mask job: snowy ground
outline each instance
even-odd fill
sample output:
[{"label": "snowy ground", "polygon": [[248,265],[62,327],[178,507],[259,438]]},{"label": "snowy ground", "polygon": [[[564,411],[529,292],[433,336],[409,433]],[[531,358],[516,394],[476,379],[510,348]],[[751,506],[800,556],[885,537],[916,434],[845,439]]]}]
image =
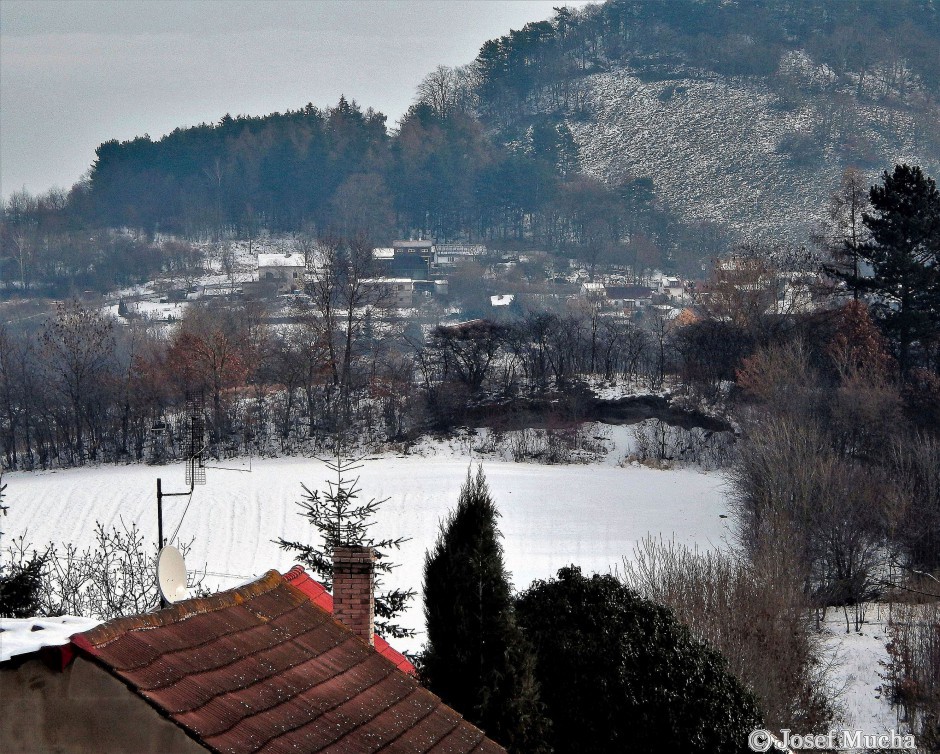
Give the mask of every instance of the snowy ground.
[{"label": "snowy ground", "polygon": [[[650,533],[704,549],[722,547],[729,538],[725,482],[721,475],[688,469],[657,470],[635,465],[617,466],[626,444],[626,428],[611,428],[614,449],[601,463],[551,466],[486,459],[483,467],[500,512],[505,558],[516,588],[525,588],[533,579],[550,577],[560,567],[573,562],[587,571],[609,572],[633,551],[636,542]],[[319,460],[295,458],[225,461],[226,470],[209,468],[207,486],[197,488],[178,535],[184,541],[194,538],[188,566],[208,570],[207,585],[220,588],[232,587],[272,568],[285,572],[295,561],[271,541],[281,535],[312,543],[314,532],[297,514],[301,483],[322,488],[328,472]],[[183,489],[183,468],[179,465],[108,467],[4,475],[10,512],[3,522],[4,540],[23,534],[37,546],[50,541],[91,545],[95,521],[109,525],[135,521],[149,539],[156,540],[155,483],[162,476],[165,492]],[[467,472],[472,441],[429,442],[408,456],[380,456],[365,460],[359,474],[363,497],[389,498],[378,514],[375,537],[411,537],[393,559],[400,564],[387,585],[420,589],[423,558],[438,534],[439,522],[454,505]],[[836,687],[844,687],[842,728],[881,732],[896,726],[896,716],[880,692],[880,662],[886,661],[885,615],[874,605],[861,632],[846,634],[841,613],[830,611],[826,627],[837,663],[832,676]],[[186,506],[186,497],[165,500],[165,532],[171,536]],[[422,627],[421,599],[417,597],[402,622],[420,631]],[[418,650],[424,637],[394,642],[399,649]]]},{"label": "snowy ground", "polygon": [[[551,576],[558,568],[573,562],[588,571],[611,571],[639,540],[650,533],[705,548],[721,546],[727,535],[723,477],[688,469],[661,471],[645,468],[590,465],[548,466],[490,461],[484,469],[501,513],[506,562],[517,588],[527,586],[533,579]],[[319,488],[328,474],[322,463],[309,458],[252,460],[226,463],[246,471],[208,469],[208,485],[197,488],[178,536],[184,541],[195,538],[188,561],[192,568],[208,568],[212,585],[231,586],[273,568],[286,572],[294,562],[271,541],[280,535],[312,542],[315,532],[297,514],[302,482]],[[109,525],[135,521],[149,539],[156,541],[155,483],[162,476],[165,491],[183,489],[183,471],[180,465],[167,467],[132,466],[5,474],[9,515],[4,521],[5,540],[23,533],[37,547],[49,541],[91,545],[95,521]],[[433,545],[441,518],[454,506],[468,467],[468,458],[445,455],[430,457],[383,457],[366,461],[359,472],[363,497],[390,498],[378,514],[375,537],[411,537],[394,559],[402,565],[388,580],[390,586],[420,588],[424,552]],[[186,505],[186,497],[165,500],[165,531],[171,535]],[[421,629],[421,607],[417,599],[403,623]],[[420,640],[402,646],[416,650]]]},{"label": "snowy ground", "polygon": [[843,689],[841,700],[843,711],[837,726],[850,730],[857,729],[876,734],[899,728],[896,711],[892,709],[886,694],[882,693],[884,665],[889,658],[886,648],[889,605],[870,604],[866,610],[866,621],[858,632],[853,630],[847,633],[845,619],[841,610],[833,609],[827,612],[824,629],[829,636],[827,643],[832,652],[835,663],[832,674],[836,687]]}]

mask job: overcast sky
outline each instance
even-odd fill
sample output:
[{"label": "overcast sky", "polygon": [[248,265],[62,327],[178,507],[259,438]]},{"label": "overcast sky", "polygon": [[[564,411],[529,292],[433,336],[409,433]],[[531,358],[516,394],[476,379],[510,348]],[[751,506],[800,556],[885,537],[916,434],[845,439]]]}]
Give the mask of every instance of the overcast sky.
[{"label": "overcast sky", "polygon": [[90,167],[97,144],[112,138],[123,140],[147,133],[155,139],[180,126],[216,121],[225,113],[255,115],[300,108],[308,102],[321,107],[335,104],[341,94],[387,114],[392,127],[411,103],[419,81],[438,64],[453,66],[471,62],[483,42],[534,21],[551,17],[553,5],[584,6],[583,0],[87,0],[0,0],[0,197],[24,187],[36,194],[56,185],[68,188]]}]

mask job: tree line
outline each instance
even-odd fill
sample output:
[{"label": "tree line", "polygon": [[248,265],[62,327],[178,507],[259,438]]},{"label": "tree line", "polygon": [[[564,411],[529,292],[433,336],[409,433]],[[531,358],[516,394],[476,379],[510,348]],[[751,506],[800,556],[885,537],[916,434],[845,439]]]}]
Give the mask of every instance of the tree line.
[{"label": "tree line", "polygon": [[[687,311],[676,317],[669,307],[651,306],[638,317],[605,316],[599,301],[586,297],[568,301],[541,292],[525,296],[505,316],[426,326],[387,317],[381,290],[368,283],[373,273],[371,246],[363,237],[325,239],[304,300],[296,302],[290,326],[271,328],[261,301],[218,299],[192,304],[169,337],[155,336],[139,325],[117,328],[114,320],[76,300],[58,304],[53,317],[0,327],[0,434],[4,466],[29,468],[102,461],[158,461],[179,453],[181,428],[156,437],[153,426],[173,427],[188,394],[205,398],[213,453],[285,451],[322,440],[341,426],[359,428],[374,441],[408,439],[430,428],[444,429],[505,414],[500,407],[513,402],[519,422],[550,407],[572,421],[583,418],[590,399],[583,387],[584,377],[626,380],[654,391],[670,378],[709,401],[720,401],[732,382],[741,388],[746,361],[801,336],[815,354],[849,347],[851,338],[882,338],[882,350],[895,366],[899,411],[926,429],[938,414],[931,404],[940,358],[940,282],[937,271],[940,197],[933,181],[916,168],[898,166],[870,191],[871,211],[862,211],[858,230],[831,240],[832,261],[824,266],[836,282],[869,300],[871,315],[856,296],[855,331],[843,331],[845,314],[829,306],[802,306],[790,283],[819,278],[818,262],[802,250],[746,246],[716,268]],[[841,366],[814,356],[836,396]],[[859,275],[859,260],[872,270]]]},{"label": "tree line", "polygon": [[506,400],[531,401],[531,412],[570,392],[574,399],[559,410],[577,419],[585,399],[576,387],[587,373],[658,386],[664,372],[652,333],[637,324],[576,314],[534,313],[504,324],[482,320],[463,325],[434,327],[425,342],[417,325],[384,321],[368,305],[371,292],[337,282],[318,303],[297,305],[294,325],[274,328],[266,324],[265,308],[254,302],[193,303],[173,334],[166,338],[135,322],[125,326],[76,300],[64,301],[42,325],[0,326],[0,457],[5,468],[46,468],[96,462],[160,462],[180,457],[186,443],[185,409],[188,396],[199,395],[204,402],[209,450],[218,456],[246,453],[281,453],[321,447],[342,427],[370,442],[403,441],[431,428],[447,429],[475,417],[487,421],[491,406]]}]

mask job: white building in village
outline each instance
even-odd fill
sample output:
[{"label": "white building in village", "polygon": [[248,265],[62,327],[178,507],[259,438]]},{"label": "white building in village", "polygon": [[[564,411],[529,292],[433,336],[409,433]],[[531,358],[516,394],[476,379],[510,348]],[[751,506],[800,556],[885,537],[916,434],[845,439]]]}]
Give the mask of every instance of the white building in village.
[{"label": "white building in village", "polygon": [[278,293],[286,293],[303,289],[306,266],[303,254],[281,253],[258,254],[258,279],[260,283],[276,283],[278,287]]}]

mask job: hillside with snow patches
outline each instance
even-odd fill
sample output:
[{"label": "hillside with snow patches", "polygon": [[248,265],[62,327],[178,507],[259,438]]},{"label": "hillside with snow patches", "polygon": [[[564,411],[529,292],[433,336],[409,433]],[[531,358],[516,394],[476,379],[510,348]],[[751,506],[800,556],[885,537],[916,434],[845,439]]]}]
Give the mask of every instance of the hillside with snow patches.
[{"label": "hillside with snow patches", "polygon": [[654,78],[649,69],[617,68],[582,79],[582,113],[566,121],[578,145],[582,171],[613,183],[636,177],[651,177],[658,202],[690,224],[713,223],[729,229],[737,239],[805,242],[826,213],[829,194],[836,189],[845,166],[861,167],[874,184],[883,171],[900,162],[921,165],[929,176],[940,177],[940,151],[937,147],[936,109],[915,107],[917,96],[888,88],[878,96],[859,96],[857,83],[838,79],[824,66],[817,66],[805,52],[792,51],[783,57],[777,77],[729,77],[681,66]]}]

